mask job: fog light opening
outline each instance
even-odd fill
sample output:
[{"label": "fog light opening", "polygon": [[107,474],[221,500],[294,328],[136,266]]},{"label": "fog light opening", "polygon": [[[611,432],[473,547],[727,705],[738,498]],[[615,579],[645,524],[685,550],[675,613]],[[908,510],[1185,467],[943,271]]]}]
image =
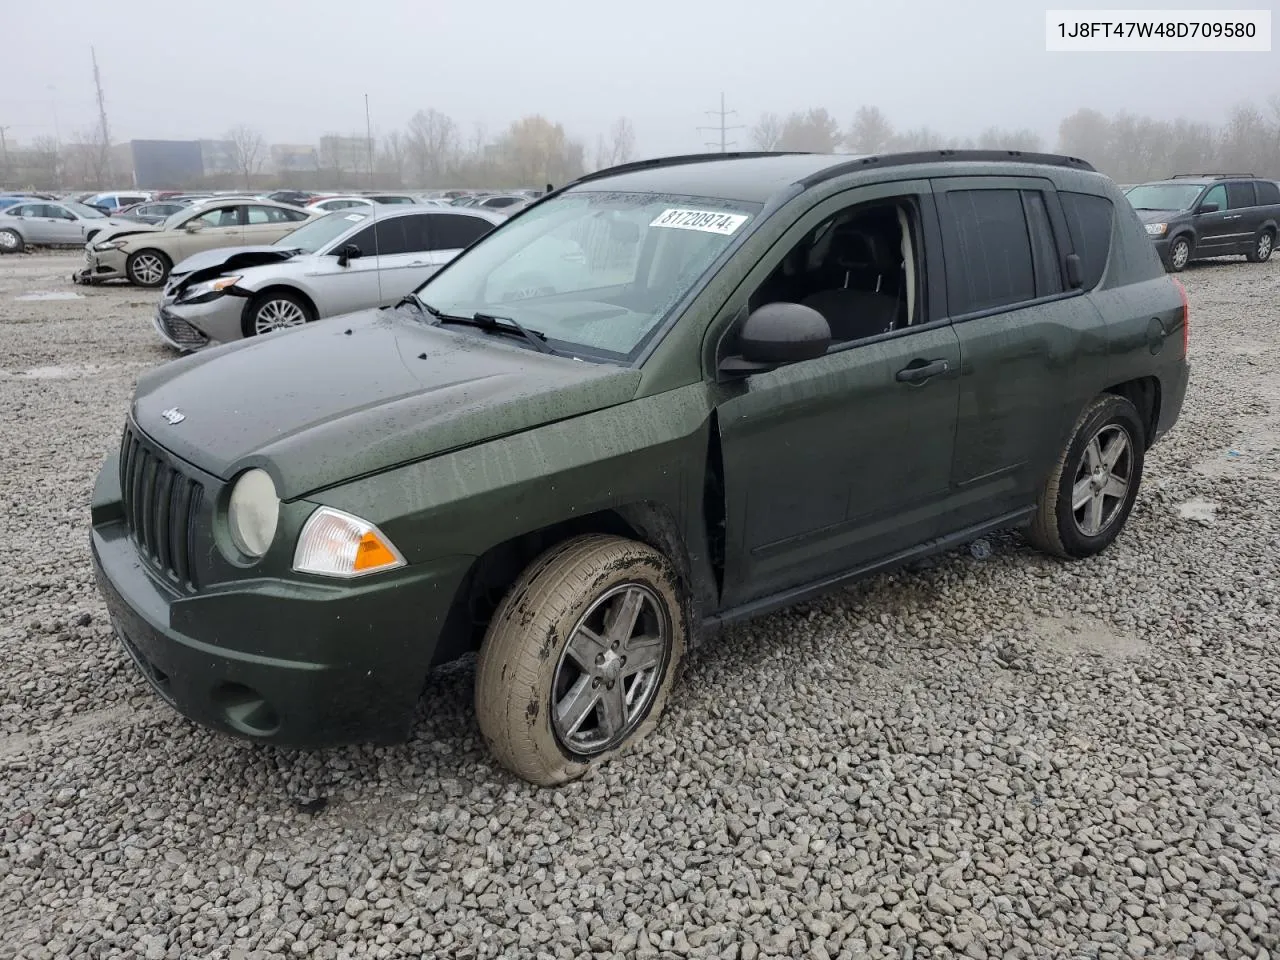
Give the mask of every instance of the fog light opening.
[{"label": "fog light opening", "polygon": [[229,726],[242,733],[258,737],[273,735],[280,727],[280,719],[275,709],[256,691],[242,684],[226,682],[220,685],[214,692],[214,700],[218,703]]}]

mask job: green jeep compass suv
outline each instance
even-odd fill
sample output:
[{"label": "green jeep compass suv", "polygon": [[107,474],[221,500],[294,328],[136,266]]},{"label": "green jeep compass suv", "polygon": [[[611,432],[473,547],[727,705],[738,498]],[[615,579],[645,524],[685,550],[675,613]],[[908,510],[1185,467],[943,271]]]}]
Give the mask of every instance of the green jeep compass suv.
[{"label": "green jeep compass suv", "polygon": [[201,724],[259,741],[298,746],[404,739],[430,667],[478,649],[475,694],[479,726],[497,760],[535,784],[563,783],[642,736],[658,719],[687,647],[724,625],[1004,527],[1022,527],[1033,545],[1067,559],[1099,553],[1121,532],[1139,490],[1145,452],[1178,418],[1187,383],[1187,304],[1180,285],[1165,273],[1137,215],[1112,182],[1076,158],[1009,152],[938,151],[873,157],[726,153],[645,161],[593,173],[539,200],[474,245],[396,306],[328,319],[173,361],[141,377],[118,450],[102,468],[92,500],[92,548],[100,586],[123,646],[161,697]]}]

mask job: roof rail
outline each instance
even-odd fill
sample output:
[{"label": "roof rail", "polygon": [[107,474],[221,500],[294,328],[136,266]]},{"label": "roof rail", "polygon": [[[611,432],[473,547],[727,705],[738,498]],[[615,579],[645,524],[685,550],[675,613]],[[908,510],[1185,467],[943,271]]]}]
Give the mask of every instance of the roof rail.
[{"label": "roof rail", "polygon": [[803,185],[808,186],[839,176],[869,167],[887,167],[933,163],[943,161],[986,162],[1017,162],[1066,167],[1092,172],[1097,172],[1089,162],[1071,156],[1014,150],[939,149],[935,150],[880,154],[861,157],[816,172],[800,181]]},{"label": "roof rail", "polygon": [[1256,175],[1252,173],[1189,173],[1185,174],[1174,174],[1171,179],[1193,178],[1196,179],[1225,179],[1248,178],[1256,178]]},{"label": "roof rail", "polygon": [[809,151],[738,151],[705,153],[660,157],[625,163],[585,174],[559,188],[558,192],[575,185],[606,177],[655,168],[731,159],[756,158],[805,154]]}]

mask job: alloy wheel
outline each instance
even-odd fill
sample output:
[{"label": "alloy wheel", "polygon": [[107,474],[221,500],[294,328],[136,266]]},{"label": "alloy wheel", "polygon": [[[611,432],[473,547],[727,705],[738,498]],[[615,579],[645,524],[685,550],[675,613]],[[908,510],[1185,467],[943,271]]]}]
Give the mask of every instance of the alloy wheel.
[{"label": "alloy wheel", "polygon": [[291,300],[283,299],[272,299],[262,304],[254,315],[254,331],[257,336],[283,329],[303,325],[306,321],[306,315],[300,306]]},{"label": "alloy wheel", "polygon": [[1270,233],[1264,232],[1258,239],[1256,254],[1260,261],[1268,259],[1272,250],[1273,241]]},{"label": "alloy wheel", "polygon": [[0,231],[0,249],[9,250],[17,249],[19,237],[14,232],[6,230],[7,231]]},{"label": "alloy wheel", "polygon": [[132,270],[134,279],[140,284],[151,285],[159,284],[163,280],[165,273],[165,266],[158,256],[144,253],[136,256],[133,262]]},{"label": "alloy wheel", "polygon": [[1087,445],[1073,481],[1071,506],[1076,529],[1086,537],[1096,537],[1103,533],[1119,515],[1128,495],[1133,473],[1133,457],[1132,440],[1126,430],[1118,424],[1112,423],[1100,429]]},{"label": "alloy wheel", "polygon": [[642,722],[660,686],[671,644],[671,624],[665,608],[653,591],[638,582],[618,585],[597,599],[576,623],[557,665],[553,683],[551,708],[554,730],[563,747],[580,756],[596,755],[625,740]]},{"label": "alloy wheel", "polygon": [[1176,269],[1181,269],[1186,266],[1189,259],[1189,245],[1184,241],[1178,241],[1174,246],[1171,252],[1171,257],[1173,265]]}]

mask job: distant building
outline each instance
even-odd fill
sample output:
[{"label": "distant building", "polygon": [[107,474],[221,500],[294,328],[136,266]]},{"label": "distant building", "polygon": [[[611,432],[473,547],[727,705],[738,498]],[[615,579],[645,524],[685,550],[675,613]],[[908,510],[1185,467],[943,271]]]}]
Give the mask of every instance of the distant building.
[{"label": "distant building", "polygon": [[319,143],[319,161],[322,169],[339,173],[349,171],[368,171],[371,142],[366,137],[327,135],[321,137]]},{"label": "distant building", "polygon": [[202,160],[204,176],[214,176],[224,174],[235,174],[239,172],[239,168],[235,143],[230,140],[198,140]]},{"label": "distant building", "polygon": [[181,185],[198,183],[203,175],[202,157],[199,142],[192,140],[131,140],[128,145],[127,155],[129,171],[118,169],[118,153],[113,149],[112,166],[114,175],[119,178],[122,173],[131,172],[134,185],[143,189],[160,189],[177,187]]},{"label": "distant building", "polygon": [[315,146],[302,144],[273,144],[270,148],[271,163],[274,170],[279,174],[316,171],[320,169],[319,155]]}]

